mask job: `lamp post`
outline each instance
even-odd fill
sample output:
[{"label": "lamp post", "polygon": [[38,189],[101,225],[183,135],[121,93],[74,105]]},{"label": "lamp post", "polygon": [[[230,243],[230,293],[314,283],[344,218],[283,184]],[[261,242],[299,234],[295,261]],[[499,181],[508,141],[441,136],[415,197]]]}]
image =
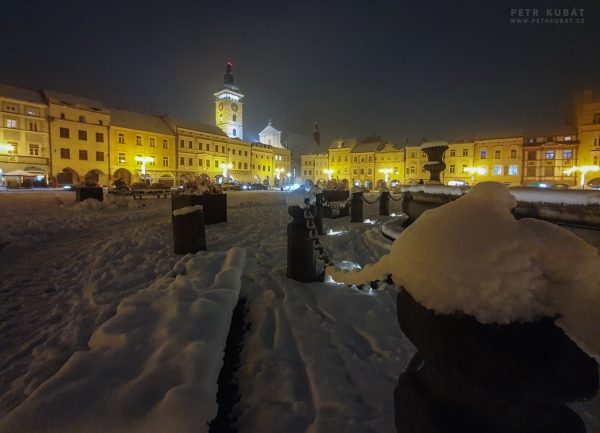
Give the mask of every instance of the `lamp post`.
[{"label": "lamp post", "polygon": [[154,162],[154,157],[144,156],[137,156],[133,159],[138,162],[141,162],[141,164],[142,178],[145,183],[146,169],[146,163],[153,162]]},{"label": "lamp post", "polygon": [[322,171],[328,175],[328,180],[331,180],[332,176],[332,175],[334,172],[334,170],[332,169],[326,169]]},{"label": "lamp post", "polygon": [[581,174],[581,186],[583,190],[585,187],[585,177],[586,173],[592,171],[592,172],[599,171],[600,167],[596,165],[591,165],[593,166],[580,166],[582,167],[575,166],[563,172],[569,175],[570,175],[575,172],[579,171]]},{"label": "lamp post", "polygon": [[474,185],[475,181],[475,174],[482,175],[486,174],[485,173],[485,170],[481,167],[469,167],[464,169],[464,171],[468,173],[471,173],[472,186]]},{"label": "lamp post", "polygon": [[393,169],[389,168],[383,168],[379,170],[379,172],[385,174],[385,180],[386,184],[388,183],[389,179],[389,174],[393,172]]},{"label": "lamp post", "polygon": [[228,169],[234,168],[233,167],[233,165],[231,163],[227,164],[222,163],[221,165],[220,163],[220,167],[223,171],[223,178],[226,179],[227,179],[228,175]]},{"label": "lamp post", "polygon": [[283,168],[279,168],[275,169],[275,170],[277,182],[279,187],[281,186],[280,175],[284,170]]},{"label": "lamp post", "polygon": [[292,174],[288,172],[286,175],[287,179],[287,182],[288,184],[291,183],[291,178]]}]

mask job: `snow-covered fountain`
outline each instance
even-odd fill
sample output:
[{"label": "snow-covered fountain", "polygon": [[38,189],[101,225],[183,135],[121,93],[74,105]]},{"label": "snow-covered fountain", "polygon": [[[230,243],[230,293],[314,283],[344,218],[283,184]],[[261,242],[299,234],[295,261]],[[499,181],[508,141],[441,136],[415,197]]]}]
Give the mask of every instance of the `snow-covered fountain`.
[{"label": "snow-covered fountain", "polygon": [[405,229],[392,246],[390,254],[382,257],[377,263],[349,271],[333,266],[326,270],[335,281],[350,285],[364,285],[390,277],[398,288],[398,321],[403,332],[420,351],[400,378],[396,394],[398,431],[449,431],[440,426],[457,425],[460,431],[576,432],[585,430],[580,419],[565,403],[592,398],[598,391],[598,361],[600,356],[600,260],[597,249],[556,225],[532,219],[516,220],[512,214],[517,202],[506,187],[498,183],[486,182],[476,185],[465,195],[454,201],[423,213],[411,226]]},{"label": "snow-covered fountain", "polygon": [[425,170],[430,172],[430,183],[440,183],[440,173],[445,170],[446,166],[443,160],[443,154],[448,148],[448,143],[444,141],[436,141],[434,142],[426,142],[421,145],[421,150],[427,155],[428,159],[424,166]]}]

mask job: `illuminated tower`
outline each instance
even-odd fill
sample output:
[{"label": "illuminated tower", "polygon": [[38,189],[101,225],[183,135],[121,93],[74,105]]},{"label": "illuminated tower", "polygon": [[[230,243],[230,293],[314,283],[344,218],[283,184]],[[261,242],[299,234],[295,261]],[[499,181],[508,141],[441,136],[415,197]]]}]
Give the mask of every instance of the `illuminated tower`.
[{"label": "illuminated tower", "polygon": [[226,66],[226,70],[223,83],[215,94],[216,125],[231,138],[238,138],[243,139],[243,104],[242,99],[244,96],[240,91],[238,87],[234,85],[234,77],[232,73],[232,64],[228,62]]}]

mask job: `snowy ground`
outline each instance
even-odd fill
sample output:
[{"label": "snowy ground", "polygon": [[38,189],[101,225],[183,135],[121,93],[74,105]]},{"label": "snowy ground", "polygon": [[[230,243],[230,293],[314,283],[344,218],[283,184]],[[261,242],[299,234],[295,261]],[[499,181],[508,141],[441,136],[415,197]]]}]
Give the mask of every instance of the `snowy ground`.
[{"label": "snowy ground", "polygon": [[[228,194],[229,211],[228,223],[206,227],[208,251],[225,253],[235,246],[247,250],[240,292],[249,300],[251,327],[247,334],[238,375],[241,394],[239,432],[394,432],[393,391],[400,374],[415,350],[397,327],[394,287],[378,292],[362,292],[333,283],[300,284],[286,278],[286,224],[290,221],[282,192],[241,192]],[[118,305],[126,298],[157,283],[172,270],[181,257],[173,254],[169,200],[148,199],[95,209],[73,204],[74,193],[53,192],[49,193],[0,193],[0,432],[16,431],[11,423],[20,416],[35,418],[30,411],[15,408],[30,405],[65,373],[63,367],[75,352],[88,351],[91,335],[116,314]],[[348,267],[374,262],[392,246],[380,233],[380,225],[390,217],[377,217],[377,205],[365,205],[365,216],[371,223],[351,224],[348,218],[325,220],[326,230],[335,235],[323,237],[323,242],[336,264],[345,260]],[[600,433],[600,404],[597,399],[577,407],[592,433]],[[199,269],[212,276],[216,271],[208,253],[199,253]],[[391,202],[391,212],[399,212],[399,203]]]}]

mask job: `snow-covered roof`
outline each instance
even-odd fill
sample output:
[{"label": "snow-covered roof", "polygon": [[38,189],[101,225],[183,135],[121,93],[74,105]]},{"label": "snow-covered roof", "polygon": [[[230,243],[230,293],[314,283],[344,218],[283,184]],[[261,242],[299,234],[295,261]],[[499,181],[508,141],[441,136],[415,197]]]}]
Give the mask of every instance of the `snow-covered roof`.
[{"label": "snow-covered roof", "polygon": [[16,100],[24,101],[39,104],[46,104],[40,92],[35,90],[17,87],[5,84],[0,84],[0,96]]},{"label": "snow-covered roof", "polygon": [[458,135],[456,135],[450,140],[449,144],[460,144],[473,143],[474,141],[474,135],[462,134]]},{"label": "snow-covered roof", "polygon": [[227,137],[227,135],[221,129],[214,125],[210,125],[198,122],[190,121],[176,118],[169,116],[162,116],[177,127],[201,132],[210,133],[216,135]]},{"label": "snow-covered roof", "polygon": [[485,140],[501,139],[510,138],[514,138],[523,137],[523,128],[516,128],[518,129],[504,130],[487,132],[477,133],[474,136],[474,140],[478,141]]},{"label": "snow-covered roof", "polygon": [[358,140],[355,138],[339,138],[341,139],[336,139],[332,141],[331,146],[330,144],[329,149],[335,149],[339,148],[338,143],[341,140],[343,142],[341,148],[349,148],[351,149],[356,144]]},{"label": "snow-covered roof", "polygon": [[576,135],[577,131],[574,127],[570,126],[562,126],[558,127],[532,128],[526,128],[524,131],[524,137],[540,137],[559,136],[563,136]]},{"label": "snow-covered roof", "polygon": [[50,103],[68,106],[76,106],[79,108],[86,108],[97,111],[101,111],[105,109],[103,105],[98,101],[79,96],[72,95],[64,93],[48,90],[42,90],[47,99]]},{"label": "snow-covered roof", "polygon": [[174,135],[174,134],[170,127],[165,122],[162,117],[142,114],[124,110],[110,108],[111,118],[111,125],[114,126],[135,129],[169,135]]},{"label": "snow-covered roof", "polygon": [[359,153],[374,152],[383,148],[383,143],[379,142],[374,142],[376,143],[358,143],[351,151],[351,153]]}]

